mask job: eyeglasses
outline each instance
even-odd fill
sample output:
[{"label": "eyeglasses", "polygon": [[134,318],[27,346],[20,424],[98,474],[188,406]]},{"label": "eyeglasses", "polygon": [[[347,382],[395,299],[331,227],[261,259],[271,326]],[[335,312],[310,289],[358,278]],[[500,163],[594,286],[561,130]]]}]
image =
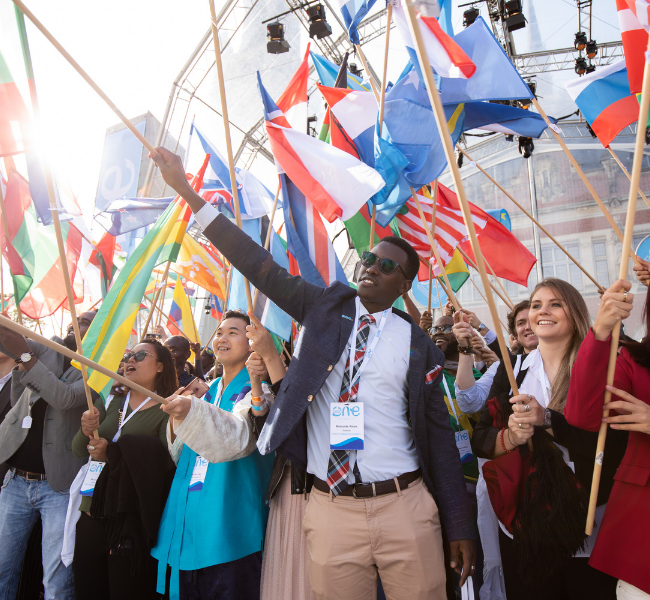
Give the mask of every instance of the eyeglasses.
[{"label": "eyeglasses", "polygon": [[405,277],[407,277],[402,267],[398,263],[391,259],[385,258],[381,259],[373,253],[365,250],[362,254],[361,261],[362,265],[367,268],[377,264],[380,271],[384,274],[388,275],[394,272],[398,268],[401,270]]},{"label": "eyeglasses", "polygon": [[158,358],[154,355],[146,351],[142,350],[134,353],[128,353],[124,355],[122,361],[127,363],[132,357],[135,362],[142,362],[147,355],[153,357],[155,360],[160,362]]},{"label": "eyeglasses", "polygon": [[454,327],[450,324],[445,325],[433,326],[430,330],[432,334],[442,333],[446,334],[447,333],[451,333],[452,331],[452,327]]}]

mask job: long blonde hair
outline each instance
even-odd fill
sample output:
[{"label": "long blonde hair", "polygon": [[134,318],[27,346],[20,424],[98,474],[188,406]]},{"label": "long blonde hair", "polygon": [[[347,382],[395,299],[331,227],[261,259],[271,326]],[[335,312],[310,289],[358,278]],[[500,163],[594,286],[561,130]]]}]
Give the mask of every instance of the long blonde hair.
[{"label": "long blonde hair", "polygon": [[572,285],[565,281],[557,278],[546,278],[536,285],[530,297],[531,304],[536,293],[542,288],[551,288],[565,304],[565,313],[573,327],[572,335],[568,344],[559,369],[551,385],[551,399],[548,408],[562,413],[566,404],[570,381],[571,373],[580,346],[587,334],[591,325],[591,319],[585,302],[582,296]]}]

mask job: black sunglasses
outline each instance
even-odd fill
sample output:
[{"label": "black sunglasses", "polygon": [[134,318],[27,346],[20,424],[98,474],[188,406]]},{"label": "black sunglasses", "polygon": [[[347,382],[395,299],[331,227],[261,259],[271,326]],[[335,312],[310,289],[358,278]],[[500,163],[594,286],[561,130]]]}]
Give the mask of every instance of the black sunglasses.
[{"label": "black sunglasses", "polygon": [[435,326],[431,327],[430,331],[434,334],[440,333],[444,333],[444,334],[452,332],[452,328],[453,326],[449,324],[445,325],[443,325]]},{"label": "black sunglasses", "polygon": [[124,355],[122,361],[127,363],[132,357],[135,362],[141,362],[146,358],[144,357],[148,355],[154,358],[155,360],[160,362],[158,358],[154,355],[146,351],[142,350],[134,353],[128,353]]},{"label": "black sunglasses", "polygon": [[369,251],[364,251],[361,258],[361,262],[364,267],[368,268],[376,264],[382,273],[388,275],[394,272],[398,268],[401,270],[405,277],[407,277],[405,272],[401,266],[398,263],[391,259],[385,258],[381,259],[373,253]]}]

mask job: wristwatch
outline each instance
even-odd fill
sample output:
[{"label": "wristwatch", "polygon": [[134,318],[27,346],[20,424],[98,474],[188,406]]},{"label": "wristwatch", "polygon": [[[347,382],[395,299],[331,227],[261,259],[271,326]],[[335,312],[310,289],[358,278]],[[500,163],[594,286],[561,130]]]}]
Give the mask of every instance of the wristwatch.
[{"label": "wristwatch", "polygon": [[25,352],[20,355],[15,361],[16,363],[21,364],[29,362],[34,356],[34,352]]},{"label": "wristwatch", "polygon": [[487,327],[484,323],[480,323],[478,330],[479,332],[484,330],[488,328]]}]

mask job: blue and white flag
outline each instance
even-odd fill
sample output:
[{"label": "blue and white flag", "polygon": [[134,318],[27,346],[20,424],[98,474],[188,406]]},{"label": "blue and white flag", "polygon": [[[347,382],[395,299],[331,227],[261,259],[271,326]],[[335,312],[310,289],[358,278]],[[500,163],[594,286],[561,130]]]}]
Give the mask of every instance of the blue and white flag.
[{"label": "blue and white flag", "polygon": [[375,3],[376,0],[339,0],[340,9],[350,40],[354,45],[358,45],[360,41],[357,27]]}]

